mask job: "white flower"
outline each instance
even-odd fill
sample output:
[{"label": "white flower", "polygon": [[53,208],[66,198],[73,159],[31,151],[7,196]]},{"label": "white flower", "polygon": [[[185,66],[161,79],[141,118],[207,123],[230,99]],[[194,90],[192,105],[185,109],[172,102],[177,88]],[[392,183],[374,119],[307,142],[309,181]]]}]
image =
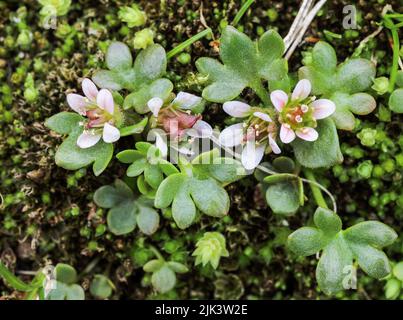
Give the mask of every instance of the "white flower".
[{"label": "white flower", "polygon": [[72,93],[67,95],[67,101],[70,107],[76,112],[88,118],[84,126],[84,132],[77,138],[77,145],[81,148],[89,148],[95,145],[101,138],[107,143],[112,143],[117,141],[120,137],[120,131],[114,125],[116,121],[116,110],[112,94],[109,90],[105,89],[98,90],[94,83],[90,79],[85,78],[82,83],[82,89],[85,95],[85,97],[81,95]]},{"label": "white flower", "polygon": [[311,90],[311,84],[309,80],[303,79],[298,82],[292,94],[290,99],[284,91],[280,90],[276,90],[271,93],[271,100],[274,106],[279,113],[279,122],[281,123],[280,134],[280,138],[283,143],[290,143],[297,137],[307,141],[315,141],[318,137],[318,132],[314,129],[317,125],[317,120],[325,118],[333,114],[336,108],[335,104],[331,100],[323,99],[315,100],[315,97],[309,97]]},{"label": "white flower", "polygon": [[268,113],[263,109],[254,108],[245,103],[238,101],[231,101],[224,103],[223,108],[226,113],[234,117],[241,118],[249,117],[245,121],[229,126],[220,133],[219,140],[221,145],[228,147],[242,146],[241,161],[244,167],[248,170],[256,168],[262,159],[268,143],[273,153],[277,154],[281,153],[281,151],[275,140],[277,128]]},{"label": "white flower", "polygon": [[[148,101],[147,105],[156,120],[157,126],[162,128],[169,136],[177,142],[180,140],[184,140],[189,137],[194,138],[207,138],[211,136],[213,132],[212,126],[203,120],[201,115],[195,115],[191,113],[191,109],[195,107],[201,103],[202,98],[185,92],[179,92],[174,100],[165,106],[164,107],[164,102],[160,97],[154,97]],[[167,148],[165,140],[157,139],[158,146],[162,151],[166,153]]]}]

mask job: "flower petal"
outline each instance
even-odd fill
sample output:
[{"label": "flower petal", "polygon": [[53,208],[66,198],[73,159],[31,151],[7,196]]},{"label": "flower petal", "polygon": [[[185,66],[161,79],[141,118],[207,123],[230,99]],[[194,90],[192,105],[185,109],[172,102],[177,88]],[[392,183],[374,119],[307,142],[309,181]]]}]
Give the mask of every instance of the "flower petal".
[{"label": "flower petal", "polygon": [[187,109],[197,105],[202,101],[202,98],[192,94],[186,92],[182,92],[182,91],[178,93],[175,99],[174,99],[172,103],[179,106],[179,107],[183,109]]},{"label": "flower petal", "polygon": [[315,119],[320,120],[318,119],[323,119],[331,115],[335,112],[336,108],[335,104],[330,100],[326,99],[319,99],[310,104],[313,109],[313,115]]},{"label": "flower petal", "polygon": [[112,143],[117,141],[120,137],[120,133],[119,129],[108,123],[106,123],[104,124],[103,133],[103,140],[107,143]]},{"label": "flower petal", "polygon": [[220,144],[227,147],[233,147],[241,144],[243,139],[243,123],[239,123],[230,126],[226,128],[220,133],[219,138]]},{"label": "flower petal", "polygon": [[263,120],[268,122],[272,122],[272,120],[268,114],[261,112],[254,112],[253,114],[254,116],[259,118]]},{"label": "flower petal", "polygon": [[305,127],[296,131],[296,135],[300,138],[307,141],[314,141],[318,139],[318,132],[314,129],[309,127]]},{"label": "flower petal", "polygon": [[276,110],[280,112],[285,105],[287,104],[288,100],[288,96],[284,91],[280,90],[276,90],[272,92],[270,96],[272,104],[273,104],[276,109]]},{"label": "flower petal", "polygon": [[234,117],[242,118],[248,116],[250,112],[251,107],[247,104],[239,101],[230,101],[224,103],[223,106],[224,111],[231,116]]},{"label": "flower petal", "polygon": [[97,97],[98,93],[98,90],[96,86],[90,79],[86,78],[85,78],[82,83],[82,88],[85,95],[88,99],[94,102],[96,102]]},{"label": "flower petal", "polygon": [[155,146],[161,151],[161,155],[164,157],[168,154],[168,148],[167,143],[165,138],[158,133],[155,132]]},{"label": "flower petal", "polygon": [[100,108],[105,110],[109,113],[113,115],[114,111],[114,102],[112,94],[109,90],[105,89],[101,89],[98,94],[97,97],[97,104]]},{"label": "flower petal", "polygon": [[280,130],[280,140],[284,143],[288,143],[292,142],[295,138],[296,136],[294,131],[286,125],[282,124]]},{"label": "flower petal", "polygon": [[248,170],[251,170],[257,167],[261,161],[264,155],[264,152],[266,145],[264,144],[257,145],[253,142],[247,142],[245,146],[242,151],[241,158],[242,165]]},{"label": "flower petal", "polygon": [[306,79],[301,79],[297,84],[292,94],[292,100],[303,99],[307,98],[309,95],[311,91],[311,85],[310,81]]},{"label": "flower petal", "polygon": [[158,97],[155,97],[151,99],[147,102],[147,105],[155,117],[157,117],[161,108],[163,104],[163,100],[162,99]]},{"label": "flower petal", "polygon": [[273,134],[271,133],[270,132],[268,136],[269,144],[270,146],[273,152],[273,153],[278,154],[282,153],[281,152],[281,150],[273,137]]},{"label": "flower petal", "polygon": [[98,143],[98,142],[101,138],[101,134],[94,134],[90,132],[85,131],[78,137],[77,142],[77,146],[84,149],[85,148],[89,148],[93,146]]},{"label": "flower petal", "polygon": [[187,134],[192,137],[199,138],[207,138],[211,136],[213,132],[211,125],[206,122],[202,120],[198,120],[193,126],[192,128],[188,130]]},{"label": "flower petal", "polygon": [[73,110],[81,115],[85,115],[86,113],[88,102],[87,102],[85,97],[77,94],[71,93],[72,94],[67,94],[67,101],[69,105]]}]

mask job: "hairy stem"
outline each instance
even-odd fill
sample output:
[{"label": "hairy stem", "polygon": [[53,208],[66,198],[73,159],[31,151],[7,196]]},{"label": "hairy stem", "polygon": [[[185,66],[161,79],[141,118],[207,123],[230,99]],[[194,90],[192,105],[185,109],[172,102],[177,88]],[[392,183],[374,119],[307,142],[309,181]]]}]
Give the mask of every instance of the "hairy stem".
[{"label": "hairy stem", "polygon": [[173,57],[184,50],[192,44],[197,41],[201,39],[209,34],[212,34],[212,30],[209,28],[206,29],[193,36],[180,44],[171,50],[167,53],[167,59],[169,59]]},{"label": "hairy stem", "polygon": [[[314,184],[310,184],[310,187],[313,194],[315,200],[318,206],[324,208],[328,209],[328,206],[322,194],[322,193],[321,189],[317,187],[318,186]],[[316,179],[314,174],[312,170],[306,169],[303,170],[303,171],[306,178],[314,182],[316,182]]]},{"label": "hairy stem", "polygon": [[252,4],[255,1],[253,0],[249,0],[244,3],[244,4],[238,12],[232,22],[232,25],[235,26],[236,26],[248,9]]}]

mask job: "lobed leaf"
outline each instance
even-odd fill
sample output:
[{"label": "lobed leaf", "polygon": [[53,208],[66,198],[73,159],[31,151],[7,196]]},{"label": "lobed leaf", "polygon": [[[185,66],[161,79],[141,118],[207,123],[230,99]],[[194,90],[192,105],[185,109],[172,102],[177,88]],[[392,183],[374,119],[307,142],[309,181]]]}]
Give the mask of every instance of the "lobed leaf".
[{"label": "lobed leaf", "polygon": [[318,139],[314,142],[310,142],[300,139],[296,139],[292,144],[295,156],[299,163],[304,166],[310,168],[330,167],[343,161],[343,157],[340,148],[336,127],[332,119],[327,118],[319,121],[316,130],[318,131],[319,135]]}]

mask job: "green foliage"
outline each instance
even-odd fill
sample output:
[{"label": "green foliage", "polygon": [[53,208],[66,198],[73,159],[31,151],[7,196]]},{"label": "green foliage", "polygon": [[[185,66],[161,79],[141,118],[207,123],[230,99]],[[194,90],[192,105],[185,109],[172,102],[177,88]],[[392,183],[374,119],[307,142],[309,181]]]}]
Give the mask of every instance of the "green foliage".
[{"label": "green foliage", "polygon": [[211,58],[204,57],[197,60],[196,65],[199,72],[203,75],[207,76],[209,85],[203,90],[203,98],[209,101],[218,102],[225,102],[235,98],[247,87],[253,88],[257,92],[261,90],[262,80],[277,81],[281,80],[287,76],[287,62],[282,57],[284,50],[284,44],[280,35],[276,32],[272,30],[268,31],[261,36],[259,40],[255,43],[247,36],[231,26],[227,26],[222,33],[220,40],[220,57],[223,63]]},{"label": "green foliage", "polygon": [[294,161],[290,158],[281,156],[275,159],[271,165],[268,163],[263,163],[262,165],[278,173],[270,176],[264,177],[259,174],[255,174],[255,177],[262,182],[262,190],[265,194],[267,203],[274,213],[287,216],[295,214],[300,206],[304,204],[304,195],[302,182],[298,176],[298,169],[296,166]]},{"label": "green foliage", "polygon": [[94,202],[100,207],[109,209],[107,217],[107,221],[109,229],[114,235],[121,235],[129,233],[133,231],[137,224],[141,232],[148,235],[153,234],[157,229],[159,225],[159,216],[157,212],[152,206],[153,203],[143,197],[136,198],[132,190],[122,181],[117,179],[114,184],[100,187],[94,194]]},{"label": "green foliage", "polygon": [[21,280],[17,277],[5,267],[1,261],[0,262],[0,276],[11,286],[17,290],[25,292],[29,292],[34,291],[39,288],[39,286],[37,287],[31,284],[27,284]]},{"label": "green foliage", "polygon": [[403,88],[399,88],[392,92],[389,99],[389,108],[394,112],[399,113],[403,113]]},{"label": "green foliage", "polygon": [[386,299],[393,300],[400,298],[401,300],[403,297],[401,296],[403,285],[403,261],[401,261],[393,266],[392,272],[390,276],[388,278],[384,288],[385,292],[385,295]]},{"label": "green foliage", "polygon": [[90,291],[93,296],[100,299],[106,299],[110,297],[112,293],[113,289],[115,289],[115,287],[111,280],[105,276],[100,274],[97,274],[92,281],[90,287]]},{"label": "green foliage", "polygon": [[60,263],[55,267],[55,276],[57,281],[62,282],[66,284],[72,284],[76,282],[77,280],[77,273],[75,269],[71,266],[66,264]]},{"label": "green foliage", "polygon": [[300,139],[296,139],[292,144],[296,159],[303,167],[311,168],[330,167],[343,161],[343,157],[340,148],[339,141],[335,124],[333,120],[329,118],[318,121],[317,129],[319,136],[316,141],[311,142]]},{"label": "green foliage", "polygon": [[376,102],[372,96],[363,92],[370,87],[375,76],[376,70],[374,64],[368,60],[359,58],[349,59],[338,65],[335,51],[332,46],[325,42],[321,41],[314,46],[312,53],[312,61],[306,66],[299,69],[299,77],[311,81],[313,94],[318,95],[331,100],[336,104],[336,110],[332,117],[336,124],[337,128],[345,130],[353,130],[355,125],[355,119],[354,114],[361,115],[365,115],[370,113],[376,108]]},{"label": "green foliage", "polygon": [[117,159],[123,163],[130,164],[126,172],[127,176],[131,177],[135,177],[142,175],[141,183],[147,184],[140,188],[140,191],[147,190],[146,194],[150,194],[149,189],[157,189],[164,179],[164,176],[168,176],[179,172],[175,166],[163,158],[160,150],[150,143],[144,142],[138,142],[136,145],[136,150],[131,149],[125,150],[117,154]]},{"label": "green foliage", "polygon": [[217,232],[206,232],[203,236],[196,244],[196,249],[191,256],[196,256],[195,265],[201,264],[205,267],[209,262],[213,268],[217,269],[221,257],[228,257],[229,253],[226,247],[226,242],[224,237],[221,233]]},{"label": "green foliage", "polygon": [[133,59],[129,48],[123,42],[112,42],[107,51],[106,56],[106,64],[109,70],[100,70],[96,71],[92,78],[99,87],[114,90],[129,89],[132,93],[125,97],[123,107],[126,109],[133,108],[139,113],[144,113],[148,112],[147,102],[154,97],[158,97],[164,100],[168,98],[173,88],[172,84],[169,80],[162,78],[166,71],[167,60],[165,51],[160,45],[156,44],[149,45],[146,49],[141,51],[136,58],[133,65]]},{"label": "green foliage", "polygon": [[63,263],[58,263],[54,270],[56,281],[46,297],[47,300],[85,300],[85,294],[83,289],[80,285],[76,284],[77,280],[77,273],[75,269],[71,266]]},{"label": "green foliage", "polygon": [[172,215],[179,228],[184,229],[190,226],[196,217],[197,209],[207,215],[214,217],[224,217],[228,212],[230,203],[228,194],[221,185],[234,181],[243,176],[236,170],[242,166],[237,162],[232,160],[227,169],[220,172],[220,165],[223,169],[227,166],[225,159],[218,157],[218,149],[213,151],[201,154],[190,163],[182,158],[179,161],[180,172],[168,176],[160,185],[156,193],[154,204],[156,208],[172,208]]},{"label": "green foliage", "polygon": [[154,34],[152,30],[148,28],[146,28],[142,30],[135,33],[135,36],[133,40],[133,47],[136,49],[144,49],[150,45],[154,43],[153,37],[154,39]]},{"label": "green foliage", "polygon": [[96,176],[100,175],[106,168],[113,156],[113,144],[109,143],[105,143],[102,139],[95,145],[89,148],[83,149],[77,146],[77,140],[83,129],[80,123],[84,118],[75,113],[66,112],[62,112],[53,116],[46,120],[45,125],[52,130],[61,134],[68,134],[68,136],[59,147],[56,152],[55,161],[58,166],[68,170],[76,170],[87,166],[93,163],[93,171]]},{"label": "green foliage", "polygon": [[346,288],[346,281],[349,281],[349,273],[353,267],[353,260],[357,261],[358,265],[370,276],[379,279],[383,278],[390,273],[390,267],[388,259],[384,252],[380,249],[393,243],[398,236],[393,229],[377,221],[368,221],[359,223],[343,231],[340,217],[328,209],[318,208],[314,215],[315,227],[302,227],[291,234],[288,238],[288,246],[291,251],[300,256],[310,256],[322,250],[322,253],[316,269],[316,278],[321,289],[328,295],[336,293]]},{"label": "green foliage", "polygon": [[129,28],[131,28],[141,26],[145,24],[147,19],[145,12],[140,10],[139,6],[133,3],[131,7],[125,6],[120,8],[118,14],[119,19],[124,22],[126,22]]},{"label": "green foliage", "polygon": [[167,262],[161,259],[154,259],[146,263],[143,267],[144,272],[152,273],[151,282],[155,290],[161,293],[165,293],[173,289],[176,283],[176,273],[184,273],[188,272],[188,268],[184,265],[180,263],[172,261]]},{"label": "green foliage", "polygon": [[56,15],[57,16],[61,16],[66,15],[70,8],[71,2],[71,0],[38,0],[38,1],[42,6],[42,8],[40,12],[40,15],[45,17],[50,16]]}]

